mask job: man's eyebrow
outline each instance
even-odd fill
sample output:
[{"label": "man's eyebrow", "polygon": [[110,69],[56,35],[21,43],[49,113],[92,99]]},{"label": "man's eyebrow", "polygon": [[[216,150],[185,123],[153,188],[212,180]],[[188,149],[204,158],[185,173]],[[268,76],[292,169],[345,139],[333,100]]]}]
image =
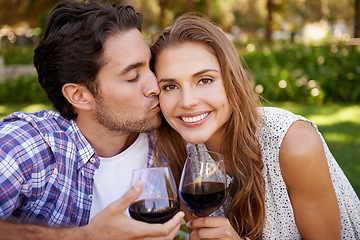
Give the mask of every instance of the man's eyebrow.
[{"label": "man's eyebrow", "polygon": [[139,63],[135,63],[128,66],[119,73],[123,75],[131,71],[132,70],[144,65],[146,64],[143,62],[137,62]]}]

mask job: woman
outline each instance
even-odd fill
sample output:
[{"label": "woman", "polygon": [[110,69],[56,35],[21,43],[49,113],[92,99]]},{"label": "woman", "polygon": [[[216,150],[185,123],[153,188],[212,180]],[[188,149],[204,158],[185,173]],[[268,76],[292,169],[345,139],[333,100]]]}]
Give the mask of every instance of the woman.
[{"label": "woman", "polygon": [[183,15],[158,37],[151,47],[153,58],[152,66],[157,76],[161,92],[159,96],[161,109],[166,120],[156,132],[156,145],[157,159],[166,158],[178,183],[187,152],[202,148],[221,153],[225,159],[226,172],[231,179],[228,204],[217,210],[212,217],[192,219],[191,213],[186,214],[187,225],[191,230],[190,239],[214,238],[241,239],[245,237],[252,239],[360,239],[360,201],[327,147],[315,124],[302,117],[277,108],[261,108],[257,97],[252,90],[235,49],[220,29],[206,20],[190,15]]}]

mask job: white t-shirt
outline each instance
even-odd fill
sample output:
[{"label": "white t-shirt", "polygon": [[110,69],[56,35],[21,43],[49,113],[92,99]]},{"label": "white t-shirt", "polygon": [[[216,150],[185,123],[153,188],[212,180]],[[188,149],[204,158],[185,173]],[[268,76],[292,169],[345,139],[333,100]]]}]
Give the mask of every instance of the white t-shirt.
[{"label": "white t-shirt", "polygon": [[[112,202],[120,198],[128,191],[131,186],[132,169],[146,168],[148,159],[148,138],[146,133],[141,133],[133,144],[128,148],[126,150],[115,156],[110,158],[104,158],[100,157],[100,167],[95,171],[94,178],[94,189],[91,209],[90,214],[90,220]],[[127,208],[126,213],[129,214]]]}]

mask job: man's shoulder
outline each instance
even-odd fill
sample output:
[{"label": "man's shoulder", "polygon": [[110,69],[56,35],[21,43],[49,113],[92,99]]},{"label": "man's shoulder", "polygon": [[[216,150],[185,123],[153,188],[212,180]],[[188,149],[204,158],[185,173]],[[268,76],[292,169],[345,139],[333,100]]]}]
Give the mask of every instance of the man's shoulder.
[{"label": "man's shoulder", "polygon": [[4,118],[0,121],[0,124],[9,123],[7,122],[24,121],[40,121],[46,119],[53,118],[57,118],[61,115],[57,112],[56,112],[49,110],[44,109],[36,112],[28,113],[29,112],[24,112],[18,111],[20,112],[14,112]]},{"label": "man's shoulder", "polygon": [[74,124],[70,121],[63,118],[59,113],[47,110],[43,110],[33,113],[17,112],[10,115],[0,121],[0,152],[3,157],[11,157],[15,154],[19,156],[27,155],[26,160],[31,158],[26,154],[38,155],[36,154],[47,155],[50,148],[53,153],[60,152],[66,154],[73,149],[76,144],[74,141],[77,131],[74,131]]},{"label": "man's shoulder", "polygon": [[62,117],[58,112],[47,110],[41,110],[33,113],[21,112],[15,112],[6,117],[0,121],[0,135],[7,134],[16,134],[20,132],[31,132],[35,131],[45,133],[51,132],[55,132],[65,128],[70,128],[70,122]]}]

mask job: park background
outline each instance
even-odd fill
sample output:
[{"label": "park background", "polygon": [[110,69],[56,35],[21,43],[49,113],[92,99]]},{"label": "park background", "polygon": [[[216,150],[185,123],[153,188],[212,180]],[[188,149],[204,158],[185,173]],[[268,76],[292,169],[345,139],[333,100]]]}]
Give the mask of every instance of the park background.
[{"label": "park background", "polygon": [[[144,14],[143,35],[150,44],[153,37],[179,15],[186,12],[194,12],[218,24],[228,35],[238,49],[239,55],[244,61],[247,73],[255,91],[264,98],[263,105],[280,107],[304,116],[316,123],[328,144],[331,151],[360,197],[360,45],[360,0],[125,0],[113,0],[113,2],[131,5]],[[0,0],[0,119],[15,111],[33,112],[43,108],[53,109],[37,80],[36,72],[32,64],[33,50],[43,32],[49,10],[59,1],[55,0]]]}]

